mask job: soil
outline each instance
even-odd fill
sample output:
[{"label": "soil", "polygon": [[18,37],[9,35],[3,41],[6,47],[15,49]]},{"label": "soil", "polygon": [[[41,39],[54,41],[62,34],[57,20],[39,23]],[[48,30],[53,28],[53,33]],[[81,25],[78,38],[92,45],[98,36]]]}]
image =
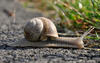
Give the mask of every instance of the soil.
[{"label": "soil", "polygon": [[33,12],[29,11],[24,8],[23,7],[20,3],[16,2],[15,5],[16,3],[16,18],[15,23],[13,19],[14,19],[13,15],[9,15],[12,14],[13,14],[14,4],[14,0],[0,0],[0,63],[100,63],[100,51],[94,50],[88,50],[80,49],[64,48],[41,48],[25,47],[11,47],[6,45],[9,43],[10,43],[18,41],[20,39],[24,38],[23,32],[23,28],[26,22],[32,18],[34,17],[43,16],[41,13],[37,12]]}]

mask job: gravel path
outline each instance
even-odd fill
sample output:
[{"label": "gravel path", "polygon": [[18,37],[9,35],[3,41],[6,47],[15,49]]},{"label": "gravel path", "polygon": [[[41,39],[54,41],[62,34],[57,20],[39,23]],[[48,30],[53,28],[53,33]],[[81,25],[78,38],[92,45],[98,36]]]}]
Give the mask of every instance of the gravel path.
[{"label": "gravel path", "polygon": [[8,14],[4,11],[7,10],[12,11],[14,8],[14,4],[13,0],[0,0],[0,63],[100,63],[100,51],[90,50],[77,49],[73,49],[57,48],[41,48],[25,47],[26,48],[10,47],[5,44],[7,44],[13,42],[15,42],[24,37],[23,34],[23,27],[26,22],[27,21],[32,18],[38,16],[42,16],[42,14],[37,12],[30,12],[26,10],[18,3],[16,3],[16,21],[14,24],[13,19],[13,18],[7,15]]}]

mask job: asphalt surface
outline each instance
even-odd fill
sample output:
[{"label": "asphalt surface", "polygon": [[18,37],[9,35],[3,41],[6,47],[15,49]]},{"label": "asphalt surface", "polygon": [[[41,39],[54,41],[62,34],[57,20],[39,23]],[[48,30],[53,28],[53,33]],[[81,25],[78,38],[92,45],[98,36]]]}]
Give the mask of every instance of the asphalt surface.
[{"label": "asphalt surface", "polygon": [[14,23],[13,17],[9,15],[9,11],[10,12],[12,13],[15,6],[14,5],[14,1],[12,0],[0,0],[0,63],[100,63],[100,51],[92,50],[77,49],[65,48],[41,48],[25,47],[13,47],[7,46],[7,44],[18,41],[20,39],[24,38],[23,32],[23,28],[26,22],[30,19],[34,17],[42,16],[42,14],[38,12],[32,12],[28,11],[24,8],[17,2],[16,5],[16,19]]}]

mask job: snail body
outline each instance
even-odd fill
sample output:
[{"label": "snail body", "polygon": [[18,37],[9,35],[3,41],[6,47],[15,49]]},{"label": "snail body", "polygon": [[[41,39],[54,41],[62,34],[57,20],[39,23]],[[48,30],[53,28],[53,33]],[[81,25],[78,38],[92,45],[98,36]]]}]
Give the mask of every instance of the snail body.
[{"label": "snail body", "polygon": [[[80,37],[59,37],[58,34],[56,27],[52,21],[44,17],[37,17],[35,18],[34,18],[29,21],[28,22],[25,26],[24,29],[24,35],[26,40],[22,40],[19,42],[11,44],[9,45],[16,46],[23,46],[21,47],[26,46],[41,47],[67,47],[80,48],[84,48],[84,44],[83,39],[87,34],[91,32],[94,28],[91,28],[87,31]],[[48,40],[49,37],[50,40]]]}]

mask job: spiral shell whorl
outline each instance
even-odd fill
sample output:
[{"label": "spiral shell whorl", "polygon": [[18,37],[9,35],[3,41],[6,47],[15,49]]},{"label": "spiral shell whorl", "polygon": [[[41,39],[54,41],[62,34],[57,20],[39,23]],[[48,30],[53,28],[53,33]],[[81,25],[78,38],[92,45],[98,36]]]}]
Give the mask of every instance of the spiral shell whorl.
[{"label": "spiral shell whorl", "polygon": [[29,22],[25,25],[24,30],[24,34],[26,39],[30,41],[37,41],[39,38],[43,30],[43,22],[40,20],[42,19],[34,18],[32,20],[28,21]]}]

